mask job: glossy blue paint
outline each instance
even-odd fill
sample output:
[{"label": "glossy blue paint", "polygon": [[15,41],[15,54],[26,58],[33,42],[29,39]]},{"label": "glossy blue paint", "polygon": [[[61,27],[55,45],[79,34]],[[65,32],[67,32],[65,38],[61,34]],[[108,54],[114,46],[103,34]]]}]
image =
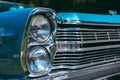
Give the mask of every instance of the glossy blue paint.
[{"label": "glossy blue paint", "polygon": [[24,30],[26,26],[28,17],[30,13],[33,9],[34,8],[27,8],[25,9],[20,9],[13,11],[0,12],[0,27],[1,31],[0,36],[2,44],[1,42],[0,47],[0,77],[10,77],[8,76],[13,77],[11,76],[17,77],[21,77],[25,74],[24,73],[21,67],[20,58],[21,44],[24,31]]},{"label": "glossy blue paint", "polygon": [[58,19],[66,20],[70,21],[68,20],[77,20],[83,22],[81,21],[86,22],[90,22],[103,23],[112,23],[119,24],[120,22],[120,15],[111,15],[107,14],[109,15],[105,15],[101,14],[103,15],[97,14],[93,14],[83,13],[79,13],[65,12],[59,12],[61,13],[57,13]]}]

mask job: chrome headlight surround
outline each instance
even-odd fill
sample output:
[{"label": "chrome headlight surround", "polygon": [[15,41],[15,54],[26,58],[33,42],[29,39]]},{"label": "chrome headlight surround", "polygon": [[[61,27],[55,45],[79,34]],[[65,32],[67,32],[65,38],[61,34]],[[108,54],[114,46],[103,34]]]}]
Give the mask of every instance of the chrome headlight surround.
[{"label": "chrome headlight surround", "polygon": [[[33,10],[30,15],[28,19],[28,21],[25,28],[23,36],[21,51],[21,65],[26,75],[28,75],[28,77],[39,77],[45,75],[46,75],[51,71],[52,67],[51,63],[52,65],[53,55],[55,54],[56,48],[56,41],[55,43],[56,39],[55,37],[56,33],[56,28],[57,24],[56,21],[57,21],[55,12],[53,11],[55,10],[45,8],[41,9],[37,8]],[[51,32],[47,40],[46,40],[42,42],[37,41],[35,40],[31,40],[31,34],[30,32],[31,26],[30,26],[32,18],[37,15],[43,15],[44,17],[44,12],[46,17],[47,16],[49,17],[48,19],[51,23],[52,29],[51,27]],[[30,48],[33,49],[33,47],[38,48],[38,47],[41,48],[41,46],[43,51],[46,50],[45,53],[49,55],[48,59],[49,61],[48,60],[49,65],[48,63],[47,67],[43,68],[46,69],[42,71],[45,73],[40,74],[40,72],[31,71],[28,63],[28,60],[27,60],[29,56],[27,53]],[[30,39],[33,43],[32,45],[29,43]],[[48,13],[47,15],[46,13]],[[49,12],[50,14],[49,16]],[[49,19],[50,18],[50,21]]]},{"label": "chrome headlight surround", "polygon": [[31,77],[42,76],[47,74],[51,71],[52,67],[52,65],[49,53],[48,52],[44,47],[40,46],[36,46],[31,48],[28,50],[27,56],[28,54],[27,60],[27,64],[30,74],[27,76]]},{"label": "chrome headlight surround", "polygon": [[38,15],[34,15],[31,20],[30,23],[31,28],[30,29],[30,35],[35,41],[40,42],[45,42],[49,37],[51,33],[51,25],[50,21],[46,16],[41,14],[36,14]]}]

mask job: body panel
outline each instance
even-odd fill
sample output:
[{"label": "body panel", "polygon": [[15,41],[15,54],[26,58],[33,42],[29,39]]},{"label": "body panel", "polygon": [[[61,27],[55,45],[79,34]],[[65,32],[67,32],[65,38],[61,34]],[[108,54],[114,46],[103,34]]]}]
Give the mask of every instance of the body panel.
[{"label": "body panel", "polygon": [[[0,75],[5,75],[8,76],[6,75],[12,76],[16,75],[16,77],[18,77],[17,75],[22,76],[20,75],[24,75],[23,72],[22,68],[21,67],[20,59],[21,43],[23,34],[26,24],[26,22],[28,18],[29,14],[33,9],[31,8],[32,9],[28,8],[30,9],[25,9],[19,10],[19,9],[14,11],[10,11],[2,12],[0,14],[0,27],[2,30],[0,34],[1,39],[0,52],[0,65],[1,63],[0,70]],[[5,76],[1,76],[3,77]]]},{"label": "body panel", "polygon": [[[32,39],[33,44],[31,45],[30,46],[30,47],[41,46],[47,49],[44,49],[47,51],[50,58],[50,62],[52,63],[52,59],[54,55],[56,50],[55,46],[56,46],[55,40],[56,28],[57,24],[56,23],[56,15],[54,10],[53,9],[45,8],[25,8],[23,9],[12,10],[8,11],[0,12],[0,79],[10,79],[8,78],[15,79],[23,79],[23,78],[27,79],[27,77],[30,73],[30,70],[28,70],[28,64],[27,60],[28,56],[29,53],[27,52],[29,43],[28,41],[30,36],[30,34],[29,34],[32,21],[32,18],[37,15],[43,15],[49,18],[51,26],[51,30],[49,38],[45,41],[41,43],[36,42]],[[51,66],[52,68],[52,65]]]},{"label": "body panel", "polygon": [[91,14],[85,13],[81,13],[67,12],[59,12],[58,14],[57,12],[58,19],[61,20],[66,21],[64,20],[69,21],[77,21],[86,22],[90,22],[103,23],[108,23],[119,24],[120,22],[120,15],[105,15],[101,14],[103,15],[97,14]]}]

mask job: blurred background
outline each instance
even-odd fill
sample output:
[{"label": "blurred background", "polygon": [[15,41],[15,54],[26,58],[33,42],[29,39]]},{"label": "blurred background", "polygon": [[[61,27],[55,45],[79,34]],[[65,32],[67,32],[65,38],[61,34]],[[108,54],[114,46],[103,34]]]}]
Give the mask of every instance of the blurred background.
[{"label": "blurred background", "polygon": [[53,8],[54,9],[58,12],[64,12],[62,11],[67,12],[67,11],[71,12],[81,12],[85,13],[83,12],[92,13],[99,13],[108,14],[109,12],[109,10],[114,10],[118,12],[119,14],[120,12],[120,0],[3,0],[6,1],[15,2],[25,4],[32,6],[45,7]]}]

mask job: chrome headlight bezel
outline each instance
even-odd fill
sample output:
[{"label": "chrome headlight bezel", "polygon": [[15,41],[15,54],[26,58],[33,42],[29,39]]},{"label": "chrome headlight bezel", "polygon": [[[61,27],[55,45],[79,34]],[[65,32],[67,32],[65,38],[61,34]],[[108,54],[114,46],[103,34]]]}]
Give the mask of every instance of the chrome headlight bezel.
[{"label": "chrome headlight bezel", "polygon": [[[31,21],[30,21],[30,26],[32,27],[30,28],[30,35],[33,38],[33,40],[35,40],[37,42],[41,43],[47,41],[50,36],[52,29],[51,29],[51,23],[49,19],[46,15],[43,14],[37,14],[32,17]],[[41,21],[42,23],[39,23],[39,20],[43,19],[45,23],[46,22],[46,24],[42,24],[43,23],[43,21]],[[36,21],[36,19],[40,19]],[[35,22],[36,22],[36,23]],[[35,32],[36,31],[36,32]]]},{"label": "chrome headlight bezel", "polygon": [[27,66],[30,73],[28,76],[31,77],[37,77],[42,76],[47,74],[51,71],[52,67],[52,63],[48,50],[47,52],[47,48],[46,50],[43,46],[36,46],[34,47],[33,47],[28,50],[27,57]]},{"label": "chrome headlight bezel", "polygon": [[[36,74],[38,73],[32,74],[31,73],[28,67],[27,58],[28,54],[27,56],[27,51],[30,47],[41,46],[45,48],[47,50],[51,60],[50,60],[52,64],[53,62],[53,56],[55,53],[56,49],[56,41],[55,43],[56,39],[55,37],[56,33],[56,27],[57,29],[56,25],[57,26],[56,20],[57,22],[55,11],[51,9],[44,8],[40,9],[41,8],[37,8],[33,9],[28,17],[28,20],[26,24],[22,39],[21,52],[21,58],[20,56],[21,61],[21,65],[24,72],[28,77],[33,78],[42,76],[42,74]],[[40,42],[37,41],[33,39],[32,38],[30,35],[30,31],[31,25],[30,27],[31,19],[36,15],[43,15],[47,17],[50,22],[51,26],[51,30],[50,33],[51,31],[50,35],[46,41]],[[45,74],[47,75],[50,71],[52,69],[47,68],[49,69],[47,73],[44,73],[45,76]],[[54,48],[55,50],[51,50]],[[31,44],[32,42],[32,46]]]}]

